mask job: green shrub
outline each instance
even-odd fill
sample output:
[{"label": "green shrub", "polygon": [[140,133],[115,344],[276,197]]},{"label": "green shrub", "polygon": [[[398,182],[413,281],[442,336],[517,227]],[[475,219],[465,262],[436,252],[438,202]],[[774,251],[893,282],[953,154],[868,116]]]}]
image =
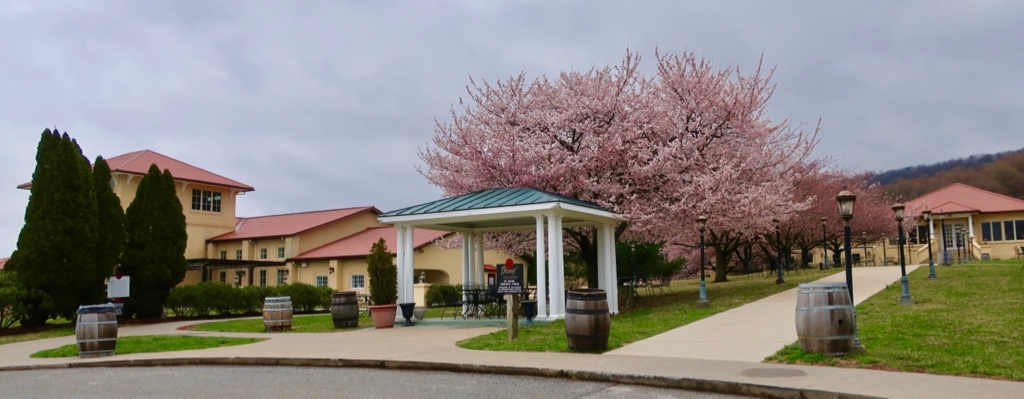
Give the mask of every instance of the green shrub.
[{"label": "green shrub", "polygon": [[266,286],[248,286],[241,289],[243,308],[242,313],[247,314],[252,314],[261,313],[264,305],[264,301],[266,297],[275,297],[280,296],[279,291],[276,287]]},{"label": "green shrub", "polygon": [[458,297],[461,292],[461,284],[454,285],[448,284],[433,284],[428,290],[425,295],[426,307],[443,307],[445,303],[445,296],[454,297]]},{"label": "green shrub", "polygon": [[171,290],[166,303],[166,307],[170,309],[176,316],[190,317],[199,315],[202,301],[199,285],[186,285],[176,287]]},{"label": "green shrub", "polygon": [[22,318],[25,314],[24,302],[25,304],[26,291],[22,285],[13,276],[13,272],[0,270],[0,328],[9,328],[16,321]]},{"label": "green shrub", "polygon": [[370,253],[368,257],[368,268],[369,286],[371,301],[375,305],[395,304],[397,299],[397,266],[392,263],[392,256],[388,251],[385,240],[381,237],[377,242],[372,245]]},{"label": "green shrub", "polygon": [[317,311],[319,309],[328,309],[330,306],[330,297],[334,290],[327,288],[326,301],[324,299],[324,292],[320,288],[304,283],[295,283],[286,285],[280,287],[280,296],[287,296],[291,297],[292,306],[296,313],[309,313]]},{"label": "green shrub", "polygon": [[219,315],[224,316],[233,314],[236,309],[244,306],[239,298],[241,297],[240,290],[226,283],[214,282],[205,282],[197,285],[202,287],[201,290],[203,299],[207,306]]}]

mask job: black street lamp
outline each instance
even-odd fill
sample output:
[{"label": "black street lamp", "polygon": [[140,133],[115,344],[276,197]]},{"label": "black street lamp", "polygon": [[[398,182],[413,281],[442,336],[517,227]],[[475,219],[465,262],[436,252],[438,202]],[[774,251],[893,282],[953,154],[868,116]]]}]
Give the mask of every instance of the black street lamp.
[{"label": "black street lamp", "polygon": [[783,256],[782,251],[782,246],[780,230],[780,221],[777,219],[773,219],[772,222],[773,222],[776,234],[778,249],[778,276],[775,284],[781,284],[785,283],[784,276]]},{"label": "black street lamp", "polygon": [[705,258],[705,247],[704,234],[706,226],[707,217],[702,215],[697,218],[699,233],[700,231],[700,292],[697,307],[708,307],[709,304],[706,293],[705,276],[704,266]]},{"label": "black street lamp", "polygon": [[[850,298],[851,304],[854,304],[853,288],[852,267],[851,233],[850,229],[849,222],[853,217],[853,212],[856,199],[856,196],[845,187],[836,197],[840,210],[840,215],[844,222],[844,241],[846,260],[845,259],[846,275],[846,281]],[[864,346],[859,340],[856,324],[856,310],[854,305],[854,351],[864,351]]]},{"label": "black street lamp", "polygon": [[910,297],[908,281],[906,276],[905,265],[904,250],[905,240],[902,223],[904,219],[904,214],[905,206],[901,203],[897,203],[892,206],[898,226],[898,247],[901,270],[901,296],[899,300],[899,305],[910,305],[914,304],[914,300]]},{"label": "black street lamp", "polygon": [[927,209],[922,213],[925,220],[928,224],[929,237],[927,238],[929,258],[929,279],[936,279],[935,267],[933,258],[931,242],[932,242],[931,225],[932,227],[931,211]]},{"label": "black street lamp", "polygon": [[826,230],[827,222],[825,217],[821,217],[820,220],[821,220],[823,235],[823,254],[824,260],[823,265],[823,269],[829,268],[829,261],[827,251],[827,237]]}]

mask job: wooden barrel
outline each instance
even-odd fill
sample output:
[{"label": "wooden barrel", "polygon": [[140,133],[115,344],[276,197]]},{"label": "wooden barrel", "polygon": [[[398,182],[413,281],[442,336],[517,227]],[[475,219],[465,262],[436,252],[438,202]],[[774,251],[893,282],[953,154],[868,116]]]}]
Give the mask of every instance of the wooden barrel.
[{"label": "wooden barrel", "polygon": [[610,317],[605,290],[593,289],[567,291],[566,300],[565,330],[569,348],[575,351],[606,351],[610,327]]},{"label": "wooden barrel", "polygon": [[338,292],[332,295],[332,301],[330,309],[333,323],[335,328],[344,328],[357,327],[359,314],[358,301],[356,292],[352,291]]},{"label": "wooden barrel", "polygon": [[856,324],[854,310],[846,283],[811,283],[799,285],[796,309],[796,316],[795,323],[799,342],[803,350],[808,352],[833,355],[845,355],[852,351]]},{"label": "wooden barrel", "polygon": [[111,303],[102,305],[84,305],[79,307],[76,323],[76,338],[79,356],[83,358],[110,356],[114,355],[118,330],[115,309]]},{"label": "wooden barrel", "polygon": [[283,297],[266,297],[263,312],[263,319],[266,332],[283,331],[291,330],[292,322],[293,310],[290,295]]}]

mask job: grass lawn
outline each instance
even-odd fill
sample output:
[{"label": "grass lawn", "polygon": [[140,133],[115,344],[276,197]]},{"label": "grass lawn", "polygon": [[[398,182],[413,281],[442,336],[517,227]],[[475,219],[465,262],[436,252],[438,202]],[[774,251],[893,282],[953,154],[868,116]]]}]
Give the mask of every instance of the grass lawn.
[{"label": "grass lawn", "polygon": [[[219,347],[240,345],[264,341],[264,338],[237,338],[215,337],[177,336],[127,336],[129,337],[118,337],[115,351],[115,355],[121,355],[137,353],[147,353],[177,351],[214,348]],[[78,356],[77,344],[69,344],[57,348],[36,352],[30,356],[34,358],[50,358]]]},{"label": "grass lawn", "polygon": [[938,279],[927,280],[928,266],[921,267],[908,275],[910,292],[917,304],[909,306],[897,305],[900,294],[899,282],[890,286],[857,306],[859,336],[867,352],[840,357],[834,357],[805,353],[796,342],[769,358],[770,362],[811,364],[971,376],[983,376],[1024,381],[1024,271],[1021,260],[977,261],[968,265],[936,266]]},{"label": "grass lawn", "polygon": [[[217,332],[241,332],[256,333],[265,331],[262,318],[249,318],[223,321],[202,323],[191,326],[190,330]],[[331,314],[319,314],[315,315],[293,315],[292,330],[283,332],[320,333],[341,332],[351,329],[338,329],[334,328]],[[370,328],[374,327],[373,321],[369,315],[360,315],[357,328]],[[441,308],[427,308],[424,318],[438,318],[441,314]],[[397,315],[401,315],[400,309]]]},{"label": "grass lawn", "polygon": [[[775,277],[766,277],[762,275],[730,276],[730,281],[722,283],[707,282],[707,294],[711,307],[699,309],[696,305],[699,294],[699,280],[672,281],[671,294],[642,295],[632,300],[628,308],[611,318],[608,349],[612,350],[632,342],[638,341],[704,318],[795,287],[799,284],[813,281],[842,271],[842,269],[832,269],[821,271],[815,269],[786,273],[786,284],[775,284]],[[484,350],[563,352],[569,352],[563,320],[529,326],[520,326],[518,340],[509,341],[505,330],[461,341],[457,344],[462,348]],[[624,307],[626,301],[620,301],[620,308]]]}]

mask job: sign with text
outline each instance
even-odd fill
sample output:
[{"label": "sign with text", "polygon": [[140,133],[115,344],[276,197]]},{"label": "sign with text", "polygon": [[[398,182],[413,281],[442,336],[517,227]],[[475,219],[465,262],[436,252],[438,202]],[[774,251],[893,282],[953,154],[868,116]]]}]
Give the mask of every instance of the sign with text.
[{"label": "sign with text", "polygon": [[500,265],[497,269],[497,294],[521,294],[523,290],[524,269],[523,264],[516,264],[509,258],[504,265]]},{"label": "sign with text", "polygon": [[107,298],[122,298],[129,297],[130,277],[128,276],[115,276],[108,279],[107,290]]}]

